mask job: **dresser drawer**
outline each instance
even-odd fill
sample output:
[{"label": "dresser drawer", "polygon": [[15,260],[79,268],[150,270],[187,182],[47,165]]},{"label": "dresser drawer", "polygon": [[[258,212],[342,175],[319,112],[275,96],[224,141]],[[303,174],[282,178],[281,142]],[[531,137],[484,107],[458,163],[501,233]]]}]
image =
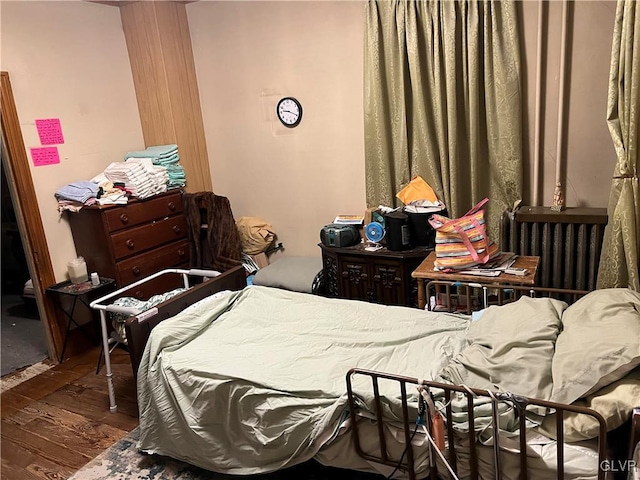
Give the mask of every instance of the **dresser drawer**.
[{"label": "dresser drawer", "polygon": [[113,232],[163,218],[181,213],[183,210],[181,194],[177,193],[129,204],[125,207],[116,208],[105,211],[105,220],[108,232]]},{"label": "dresser drawer", "polygon": [[171,217],[160,220],[154,223],[130,229],[120,232],[111,235],[111,239],[115,261],[128,257],[139,254],[145,251],[186,237],[187,235],[187,225],[186,218],[181,215],[176,217]]},{"label": "dresser drawer", "polygon": [[118,276],[121,284],[126,285],[134,282],[166,268],[173,268],[183,264],[189,261],[190,248],[188,241],[179,241],[158,248],[130,258],[117,263]]}]

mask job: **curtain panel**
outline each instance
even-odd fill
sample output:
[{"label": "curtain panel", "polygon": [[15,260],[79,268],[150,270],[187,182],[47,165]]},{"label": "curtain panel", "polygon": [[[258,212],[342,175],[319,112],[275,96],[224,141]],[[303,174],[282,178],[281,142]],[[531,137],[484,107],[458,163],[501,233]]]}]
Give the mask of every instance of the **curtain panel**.
[{"label": "curtain panel", "polygon": [[490,233],[497,238],[499,214],[522,197],[522,107],[520,46],[514,1],[440,1],[370,0],[366,5],[364,77],[366,190],[368,206],[397,205],[396,193],[416,175],[422,176],[445,203],[451,216],[460,216],[485,196],[490,198],[488,212]]},{"label": "curtain panel", "polygon": [[640,292],[639,266],[640,236],[640,197],[638,173],[640,165],[638,144],[640,140],[640,8],[636,0],[618,0],[613,38],[607,112],[607,120],[617,157],[617,162],[614,170],[608,210],[609,221],[605,231],[603,246],[598,274],[598,288],[628,287]]}]

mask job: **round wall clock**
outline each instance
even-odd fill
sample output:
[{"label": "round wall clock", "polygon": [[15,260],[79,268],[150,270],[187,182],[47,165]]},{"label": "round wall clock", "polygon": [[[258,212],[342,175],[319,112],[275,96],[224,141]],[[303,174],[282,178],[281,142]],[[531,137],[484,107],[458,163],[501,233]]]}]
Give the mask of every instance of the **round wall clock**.
[{"label": "round wall clock", "polygon": [[284,97],[277,103],[276,112],[278,118],[284,126],[291,128],[295,127],[300,123],[302,116],[302,107],[299,101],[292,97]]}]

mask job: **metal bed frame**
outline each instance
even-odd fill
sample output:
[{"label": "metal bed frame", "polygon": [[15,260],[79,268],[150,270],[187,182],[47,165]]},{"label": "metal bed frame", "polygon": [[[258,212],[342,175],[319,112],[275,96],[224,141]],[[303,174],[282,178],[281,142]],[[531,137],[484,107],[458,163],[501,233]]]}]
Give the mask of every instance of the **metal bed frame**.
[{"label": "metal bed frame", "polygon": [[[353,427],[352,434],[356,453],[366,460],[398,468],[407,473],[410,480],[416,480],[416,475],[412,437],[412,426],[420,420],[409,417],[409,402],[407,392],[407,384],[427,389],[436,388],[444,391],[446,439],[454,439],[453,416],[451,405],[451,399],[454,392],[461,393],[466,397],[469,416],[469,438],[471,480],[479,479],[476,431],[474,429],[473,399],[477,397],[488,397],[492,403],[492,413],[494,461],[493,465],[496,480],[502,479],[500,464],[500,431],[497,427],[498,403],[506,403],[516,409],[519,424],[520,464],[520,479],[527,479],[527,438],[525,410],[530,406],[539,406],[555,410],[556,414],[557,458],[556,479],[564,480],[564,412],[584,414],[592,417],[599,423],[598,446],[598,466],[607,458],[607,428],[604,418],[597,412],[588,408],[518,396],[508,392],[493,392],[462,386],[447,384],[369,370],[354,368],[347,375],[347,392],[349,400],[349,409]],[[402,424],[406,456],[406,462],[401,459],[391,458],[387,452],[386,441],[383,427],[385,420],[382,415],[382,408],[379,386],[379,379],[391,380],[398,383],[402,406]],[[370,377],[374,396],[375,414],[378,430],[379,454],[367,453],[360,446],[360,436],[357,423],[357,409],[352,378],[359,375]],[[434,413],[427,408],[425,423],[430,458],[435,459],[438,454],[432,417]],[[457,475],[458,471],[455,440],[448,440],[447,457],[440,456],[450,473]],[[429,475],[432,480],[437,480],[439,471],[436,461],[431,461]],[[604,480],[606,472],[602,469],[598,469],[598,480]]]},{"label": "metal bed frame", "polygon": [[[105,306],[103,303],[128,291],[135,287],[145,283],[163,275],[170,274],[178,274],[182,276],[183,286],[187,291],[190,287],[189,276],[193,276],[202,277],[204,281],[209,278],[213,278],[222,274],[219,271],[195,269],[181,269],[173,268],[163,270],[114,291],[91,302],[90,307],[100,312],[101,333],[102,335],[101,355],[104,354],[104,358],[107,384],[111,413],[117,412],[117,408],[110,357],[111,350],[117,346],[117,342],[112,341],[109,337],[109,332],[107,322],[107,312],[120,313],[132,316],[137,316],[139,321],[144,321],[144,317],[149,317],[155,315],[159,309],[155,307],[145,312],[135,308],[118,306],[109,304]],[[98,370],[99,372],[100,365],[98,363]],[[112,343],[116,344],[110,348]]]},{"label": "metal bed frame", "polygon": [[[412,435],[412,425],[416,424],[418,418],[410,418],[407,385],[424,388],[428,393],[431,388],[444,390],[446,438],[450,440],[446,451],[448,458],[440,457],[448,467],[450,473],[458,474],[458,469],[454,437],[453,418],[451,404],[452,394],[457,392],[466,396],[469,418],[469,438],[471,480],[477,480],[479,476],[476,433],[474,429],[474,397],[488,397],[492,403],[492,418],[494,447],[494,467],[497,480],[501,479],[500,458],[500,433],[497,427],[498,403],[507,403],[516,410],[519,423],[520,467],[520,479],[524,480],[528,478],[527,469],[525,411],[528,406],[539,406],[556,410],[557,460],[557,480],[564,480],[564,429],[563,420],[565,411],[592,416],[599,424],[598,449],[598,466],[607,458],[607,433],[605,420],[600,414],[588,408],[529,398],[506,392],[496,392],[423,380],[415,378],[361,369],[351,369],[346,377],[350,414],[353,426],[352,435],[356,452],[364,459],[404,470],[411,480],[417,479],[414,461],[414,447],[411,441]],[[391,380],[398,383],[402,404],[402,427],[404,435],[406,461],[388,456],[383,426],[385,421],[382,415],[382,408],[379,386],[379,379]],[[357,409],[352,379],[357,376],[367,376],[371,378],[378,434],[379,455],[364,452],[360,445],[360,438],[357,423]],[[434,412],[429,411],[424,420],[429,441],[430,457],[435,459],[438,455],[432,419]],[[430,480],[439,479],[437,462],[430,462]],[[604,480],[606,472],[599,468],[597,480]]]},{"label": "metal bed frame", "polygon": [[[427,303],[426,308],[431,311],[436,310],[452,313],[462,313],[471,314],[473,310],[473,300],[478,299],[482,300],[481,308],[486,308],[492,305],[502,305],[516,301],[523,296],[528,296],[533,298],[542,297],[550,297],[573,303],[583,296],[589,293],[589,291],[581,290],[509,285],[454,282],[438,280],[429,282],[426,287]],[[431,302],[432,297],[431,292],[436,296],[442,295],[443,301],[438,305]],[[459,304],[453,300],[455,297],[464,299],[465,308],[458,308]]]},{"label": "metal bed frame", "polygon": [[[458,475],[458,470],[451,401],[453,395],[462,393],[466,398],[469,420],[468,438],[470,479],[475,480],[479,479],[479,469],[473,398],[480,397],[488,398],[492,404],[493,464],[496,479],[501,479],[500,438],[497,419],[499,403],[506,403],[515,410],[519,424],[519,448],[520,480],[528,479],[526,450],[527,435],[525,410],[532,405],[555,410],[556,414],[557,461],[556,479],[564,479],[564,412],[587,415],[595,419],[599,424],[598,447],[598,480],[604,479],[607,472],[600,467],[607,458],[607,430],[604,418],[593,409],[520,396],[507,392],[496,392],[424,380],[405,376],[354,368],[347,373],[346,380],[353,441],[356,452],[366,460],[396,468],[405,472],[411,480],[416,479],[415,456],[412,439],[419,424],[423,424],[428,442],[430,465],[430,476],[432,480],[439,478],[438,465],[434,460],[438,455],[449,472]],[[432,281],[427,284],[427,306],[449,312],[460,311],[452,298],[453,292],[467,300],[462,313],[471,314],[473,298],[481,298],[481,304],[484,309],[492,304],[501,305],[514,301],[524,295],[533,297],[544,296],[574,301],[588,293],[587,291],[505,285],[493,285],[440,281]],[[383,414],[379,383],[380,379],[397,383],[400,394],[405,450],[401,458],[391,458],[388,452],[384,429],[385,420]],[[378,436],[379,452],[364,452],[361,446],[358,424],[358,404],[353,384],[354,377],[370,377]],[[444,394],[445,414],[433,412],[433,402],[426,401],[426,416],[423,398],[432,388],[442,390]],[[438,436],[431,419],[434,414],[442,418],[446,430],[447,448],[444,452],[448,458],[441,453],[434,438]],[[408,386],[413,386],[419,390],[417,416],[414,399],[411,408],[407,391]],[[431,305],[429,294],[433,292],[444,296],[439,305]],[[637,434],[632,432],[629,449],[638,441]],[[410,411],[414,412],[411,419]]]}]

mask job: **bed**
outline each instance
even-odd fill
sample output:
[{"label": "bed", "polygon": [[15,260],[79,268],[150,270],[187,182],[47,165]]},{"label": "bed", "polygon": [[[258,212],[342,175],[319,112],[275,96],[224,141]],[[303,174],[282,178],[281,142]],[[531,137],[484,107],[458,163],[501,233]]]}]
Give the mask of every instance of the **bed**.
[{"label": "bed", "polygon": [[[506,306],[485,308],[480,317],[326,298],[260,286],[240,288],[232,270],[159,306],[155,315],[127,320],[127,334],[137,375],[141,452],[167,455],[213,471],[238,475],[258,474],[282,469],[314,458],[324,464],[401,478],[448,477],[445,461],[456,466],[460,478],[605,478],[616,468],[597,468],[605,460],[613,462],[604,432],[628,420],[632,408],[626,405],[606,418],[590,407],[598,406],[601,391],[611,385],[626,398],[638,403],[640,348],[640,296],[625,290],[615,302],[603,296],[579,305],[562,321],[569,309],[559,300],[521,298]],[[599,336],[604,348],[590,348],[606,365],[596,372],[593,365],[575,360],[586,350],[581,344],[576,349],[571,335],[581,335],[603,322],[607,333],[613,330],[609,321],[623,321],[624,335]],[[414,427],[423,395],[414,388],[419,385],[445,420],[446,430],[442,459],[429,442],[431,415],[420,429]],[[609,313],[606,318],[588,318],[594,307]],[[524,456],[529,477],[518,477]],[[626,448],[636,444],[628,432],[623,435]],[[524,424],[527,432],[524,445],[517,434]],[[586,414],[593,420],[577,422],[577,416]],[[517,289],[508,286],[509,295],[521,296]],[[519,411],[516,399],[529,402]],[[556,347],[567,352],[556,358]],[[525,321],[527,314],[540,321]],[[526,289],[537,295],[543,289]],[[503,477],[495,476],[496,464]]]}]

